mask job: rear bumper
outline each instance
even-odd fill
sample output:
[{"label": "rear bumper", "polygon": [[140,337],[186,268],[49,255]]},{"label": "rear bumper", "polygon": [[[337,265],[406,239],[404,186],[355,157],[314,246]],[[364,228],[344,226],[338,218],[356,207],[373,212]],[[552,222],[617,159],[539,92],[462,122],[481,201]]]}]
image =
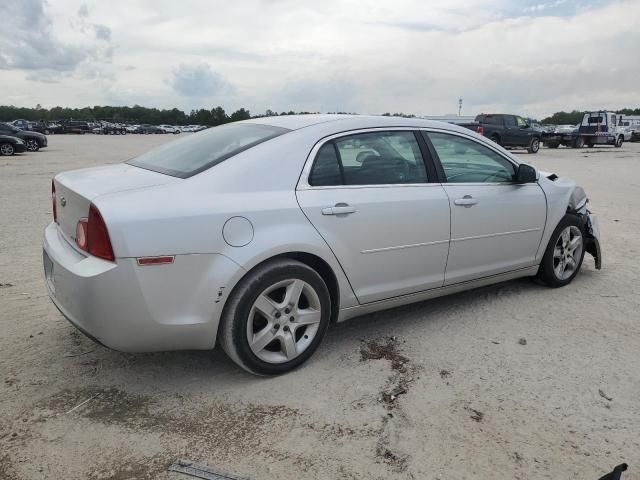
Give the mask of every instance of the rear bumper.
[{"label": "rear bumper", "polygon": [[133,258],[118,258],[115,263],[80,254],[60,232],[56,224],[52,223],[45,230],[43,245],[43,259],[46,285],[50,298],[63,316],[87,336],[112,349],[129,352],[142,352],[193,349],[210,349],[214,347],[219,319],[226,295],[217,295],[241,268],[225,256],[213,254],[201,255],[179,255],[172,265],[139,267]]}]

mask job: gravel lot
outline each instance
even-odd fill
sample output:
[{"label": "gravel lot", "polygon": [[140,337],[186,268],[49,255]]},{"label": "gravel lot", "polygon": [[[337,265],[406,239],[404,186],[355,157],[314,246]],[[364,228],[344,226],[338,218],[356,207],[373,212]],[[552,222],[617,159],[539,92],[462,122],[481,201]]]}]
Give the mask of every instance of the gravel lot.
[{"label": "gravel lot", "polygon": [[[90,342],[69,325],[49,301],[42,278],[41,233],[51,218],[50,181],[56,173],[69,169],[121,161],[176,137],[170,135],[111,137],[113,136],[49,136],[50,147],[41,152],[0,159],[0,478],[16,479],[65,478],[187,478],[166,470],[175,459],[184,458],[257,479],[368,479],[565,478],[596,479],[624,460],[631,465],[624,479],[640,479],[640,213],[640,144],[626,144],[621,148],[541,150],[538,155],[520,155],[543,169],[575,178],[587,191],[603,232],[604,268],[596,272],[588,255],[581,273],[569,287],[551,290],[525,279],[363,317],[333,327],[318,352],[306,366],[284,377],[261,379],[243,373],[220,352],[180,352],[136,355],[114,352]],[[407,390],[396,398],[384,394],[400,384]]]}]

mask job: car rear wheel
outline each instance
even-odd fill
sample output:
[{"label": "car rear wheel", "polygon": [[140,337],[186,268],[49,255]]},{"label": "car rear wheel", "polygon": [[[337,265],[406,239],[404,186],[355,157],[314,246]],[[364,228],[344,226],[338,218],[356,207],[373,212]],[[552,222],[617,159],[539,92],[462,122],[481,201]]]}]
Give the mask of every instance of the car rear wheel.
[{"label": "car rear wheel", "polygon": [[4,143],[0,144],[0,155],[5,156],[10,156],[14,154],[15,153],[15,149],[13,145],[9,143]]},{"label": "car rear wheel", "polygon": [[535,137],[530,140],[529,145],[527,149],[528,153],[533,154],[537,153],[539,149],[540,145],[540,141],[539,138]]},{"label": "car rear wheel", "polygon": [[566,214],[553,232],[541,263],[538,278],[550,287],[561,287],[570,283],[580,270],[585,253],[584,244],[584,228],[578,215]]},{"label": "car rear wheel", "polygon": [[27,150],[34,152],[38,151],[40,147],[37,141],[37,140],[31,138],[26,141]]},{"label": "car rear wheel", "polygon": [[234,290],[226,305],[222,316],[219,337],[222,348],[235,363],[251,373],[259,375],[276,375],[291,371],[306,361],[313,353],[321,342],[329,325],[331,313],[331,300],[328,289],[321,276],[313,269],[298,261],[286,259],[277,259],[266,263],[249,274]]},{"label": "car rear wheel", "polygon": [[490,137],[490,140],[499,145],[501,145],[500,141],[500,137],[497,135],[495,134]]}]

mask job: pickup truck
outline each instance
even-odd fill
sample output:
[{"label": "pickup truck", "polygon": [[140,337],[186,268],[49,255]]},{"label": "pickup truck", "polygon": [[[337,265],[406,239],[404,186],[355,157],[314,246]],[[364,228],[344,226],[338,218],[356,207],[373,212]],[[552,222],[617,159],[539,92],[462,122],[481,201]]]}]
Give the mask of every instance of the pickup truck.
[{"label": "pickup truck", "polygon": [[474,123],[462,123],[459,125],[468,128],[490,139],[503,147],[526,148],[529,153],[537,153],[539,149],[543,134],[541,130],[534,128],[521,117],[516,115],[504,114],[481,114],[476,116]]}]

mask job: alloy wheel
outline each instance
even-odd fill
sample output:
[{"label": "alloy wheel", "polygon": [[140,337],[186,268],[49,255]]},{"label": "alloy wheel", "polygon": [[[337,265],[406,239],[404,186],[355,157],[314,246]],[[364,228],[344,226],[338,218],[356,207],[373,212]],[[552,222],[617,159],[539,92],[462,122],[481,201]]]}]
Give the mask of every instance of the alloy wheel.
[{"label": "alloy wheel", "polygon": [[27,143],[27,149],[30,151],[37,151],[39,148],[39,146],[36,140],[32,139],[28,139],[26,143]]},{"label": "alloy wheel", "polygon": [[583,242],[582,233],[578,227],[571,225],[564,229],[559,236],[554,248],[553,259],[553,267],[555,275],[559,280],[565,280],[571,277],[576,270],[581,259],[583,247]]},{"label": "alloy wheel", "polygon": [[256,299],[249,313],[246,335],[249,346],[254,355],[265,362],[274,364],[288,362],[299,356],[310,346],[319,330],[322,315],[320,299],[318,294],[311,285],[300,279],[287,279],[276,283],[264,290]]},{"label": "alloy wheel", "polygon": [[6,143],[1,145],[0,146],[0,154],[4,156],[8,156],[13,155],[14,151],[14,147],[10,144]]}]

